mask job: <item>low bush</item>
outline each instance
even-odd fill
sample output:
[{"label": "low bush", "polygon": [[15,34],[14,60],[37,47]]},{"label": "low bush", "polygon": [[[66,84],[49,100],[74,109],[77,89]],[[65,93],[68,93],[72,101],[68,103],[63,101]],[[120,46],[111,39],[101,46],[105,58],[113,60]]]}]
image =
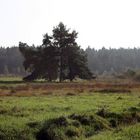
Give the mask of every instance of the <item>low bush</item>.
[{"label": "low bush", "polygon": [[98,116],[91,114],[72,114],[72,115],[65,117],[63,116],[56,119],[53,119],[48,121],[44,123],[43,127],[37,135],[37,139],[40,140],[66,140],[66,139],[87,137],[91,136],[98,132],[106,129],[110,129],[109,124],[106,120]]},{"label": "low bush", "polygon": [[138,122],[140,122],[140,109],[139,109],[135,107],[131,107],[127,109],[125,109],[125,112],[118,114],[119,113],[108,112],[107,110],[103,109],[98,110],[98,112],[96,112],[96,114],[102,117],[107,119],[110,123],[111,128],[112,127],[116,127],[122,125],[127,125],[134,124]]}]

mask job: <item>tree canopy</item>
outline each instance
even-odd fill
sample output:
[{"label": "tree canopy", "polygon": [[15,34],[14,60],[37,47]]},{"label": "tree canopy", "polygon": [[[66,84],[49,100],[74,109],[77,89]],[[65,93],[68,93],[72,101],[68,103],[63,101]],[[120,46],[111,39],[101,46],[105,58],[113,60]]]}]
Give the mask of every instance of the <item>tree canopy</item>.
[{"label": "tree canopy", "polygon": [[29,46],[25,43],[20,42],[19,44],[19,48],[25,59],[25,60],[23,64],[26,70],[31,73],[31,74],[24,78],[24,80],[33,80],[41,78],[44,78],[50,81],[55,80],[59,77],[60,82],[68,78],[71,82],[75,77],[78,77],[84,79],[90,79],[92,76],[92,74],[88,68],[87,61],[87,57],[85,53],[80,47],[77,43],[76,41],[78,33],[75,31],[70,31],[70,29],[67,29],[65,25],[61,22],[59,25],[53,28],[51,36],[46,33],[43,37],[43,41],[42,45],[36,47],[33,45],[34,46]]}]

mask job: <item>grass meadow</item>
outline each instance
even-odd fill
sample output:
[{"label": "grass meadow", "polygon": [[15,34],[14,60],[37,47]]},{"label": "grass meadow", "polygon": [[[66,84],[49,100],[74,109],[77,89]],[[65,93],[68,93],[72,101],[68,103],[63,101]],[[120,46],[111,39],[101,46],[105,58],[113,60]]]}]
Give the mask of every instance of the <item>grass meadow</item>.
[{"label": "grass meadow", "polygon": [[100,80],[68,83],[47,83],[43,81],[36,82],[32,83],[26,83],[22,82],[20,78],[1,78],[0,81],[0,140],[139,140],[140,138],[140,84],[132,81],[123,81],[115,80],[111,82],[110,80],[106,81]]}]

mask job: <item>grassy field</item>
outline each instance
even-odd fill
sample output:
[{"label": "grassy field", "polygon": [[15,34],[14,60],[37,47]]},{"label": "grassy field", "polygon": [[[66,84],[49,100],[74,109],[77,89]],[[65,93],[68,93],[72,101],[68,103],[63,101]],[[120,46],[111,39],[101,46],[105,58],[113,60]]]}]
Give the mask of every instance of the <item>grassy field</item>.
[{"label": "grassy field", "polygon": [[110,81],[96,81],[72,83],[47,83],[43,82],[27,83],[22,82],[20,79],[8,79],[1,78],[0,81],[0,140],[68,140],[134,140],[139,140],[140,138],[140,84],[130,81],[114,81],[110,83]]}]

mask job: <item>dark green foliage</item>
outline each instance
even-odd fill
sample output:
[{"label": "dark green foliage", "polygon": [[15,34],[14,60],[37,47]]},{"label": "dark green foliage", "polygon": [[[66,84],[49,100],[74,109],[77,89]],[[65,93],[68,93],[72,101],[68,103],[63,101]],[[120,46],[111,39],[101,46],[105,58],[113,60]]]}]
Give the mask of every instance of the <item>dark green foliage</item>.
[{"label": "dark green foliage", "polygon": [[76,76],[77,76],[83,79],[89,79],[92,77],[92,73],[89,70],[87,66],[87,61],[85,53],[77,44],[76,41],[77,36],[77,32],[75,31],[70,32],[62,22],[58,26],[53,29],[53,34],[54,35],[50,36],[47,34],[44,35],[43,43],[42,45],[38,47],[30,46],[30,47],[25,43],[19,43],[19,48],[25,59],[24,64],[25,70],[32,73],[30,75],[24,78],[24,80],[28,81],[37,79],[42,78],[44,78],[50,81],[55,80],[59,77],[60,82],[66,79],[70,79],[71,82]]},{"label": "dark green foliage", "polygon": [[[29,81],[42,78],[48,79],[50,81],[56,78],[57,66],[57,60],[55,60],[53,56],[55,52],[54,49],[54,47],[50,44],[43,44],[43,47],[36,47],[32,46],[30,47],[25,43],[21,43],[20,41],[19,46],[19,48],[25,58],[25,60],[23,64],[25,68],[28,72],[30,72],[32,73],[22,80]],[[48,43],[50,41],[48,40],[47,40],[49,36],[46,34],[44,37],[43,41],[44,43]]]},{"label": "dark green foliage", "polygon": [[75,31],[70,32],[70,30],[65,28],[67,27],[62,23],[61,22],[58,26],[53,29],[53,33],[54,43],[58,49],[59,55],[59,62],[60,66],[59,73],[59,77],[60,81],[62,81],[66,79],[70,79],[71,82],[76,76],[78,76],[83,79],[90,79],[92,75],[89,70],[87,66],[87,61],[85,53],[77,44],[76,42],[77,34],[79,34]]},{"label": "dark green foliage", "polygon": [[55,80],[57,78],[58,64],[58,49],[53,45],[52,41],[52,37],[47,34],[44,35],[42,50],[41,55],[42,56],[41,63],[42,67],[43,65],[42,71],[43,69],[43,74],[45,73],[44,77],[43,75],[44,78],[49,80],[50,81]]},{"label": "dark green foliage", "polygon": [[31,81],[36,79],[38,78],[42,78],[43,68],[42,68],[43,66],[41,65],[42,61],[42,57],[41,52],[42,54],[42,48],[40,46],[36,47],[34,47],[34,45],[29,47],[26,43],[19,42],[19,49],[23,55],[25,59],[23,64],[26,71],[29,71],[27,72],[32,73],[23,79],[23,80],[27,81]]}]

